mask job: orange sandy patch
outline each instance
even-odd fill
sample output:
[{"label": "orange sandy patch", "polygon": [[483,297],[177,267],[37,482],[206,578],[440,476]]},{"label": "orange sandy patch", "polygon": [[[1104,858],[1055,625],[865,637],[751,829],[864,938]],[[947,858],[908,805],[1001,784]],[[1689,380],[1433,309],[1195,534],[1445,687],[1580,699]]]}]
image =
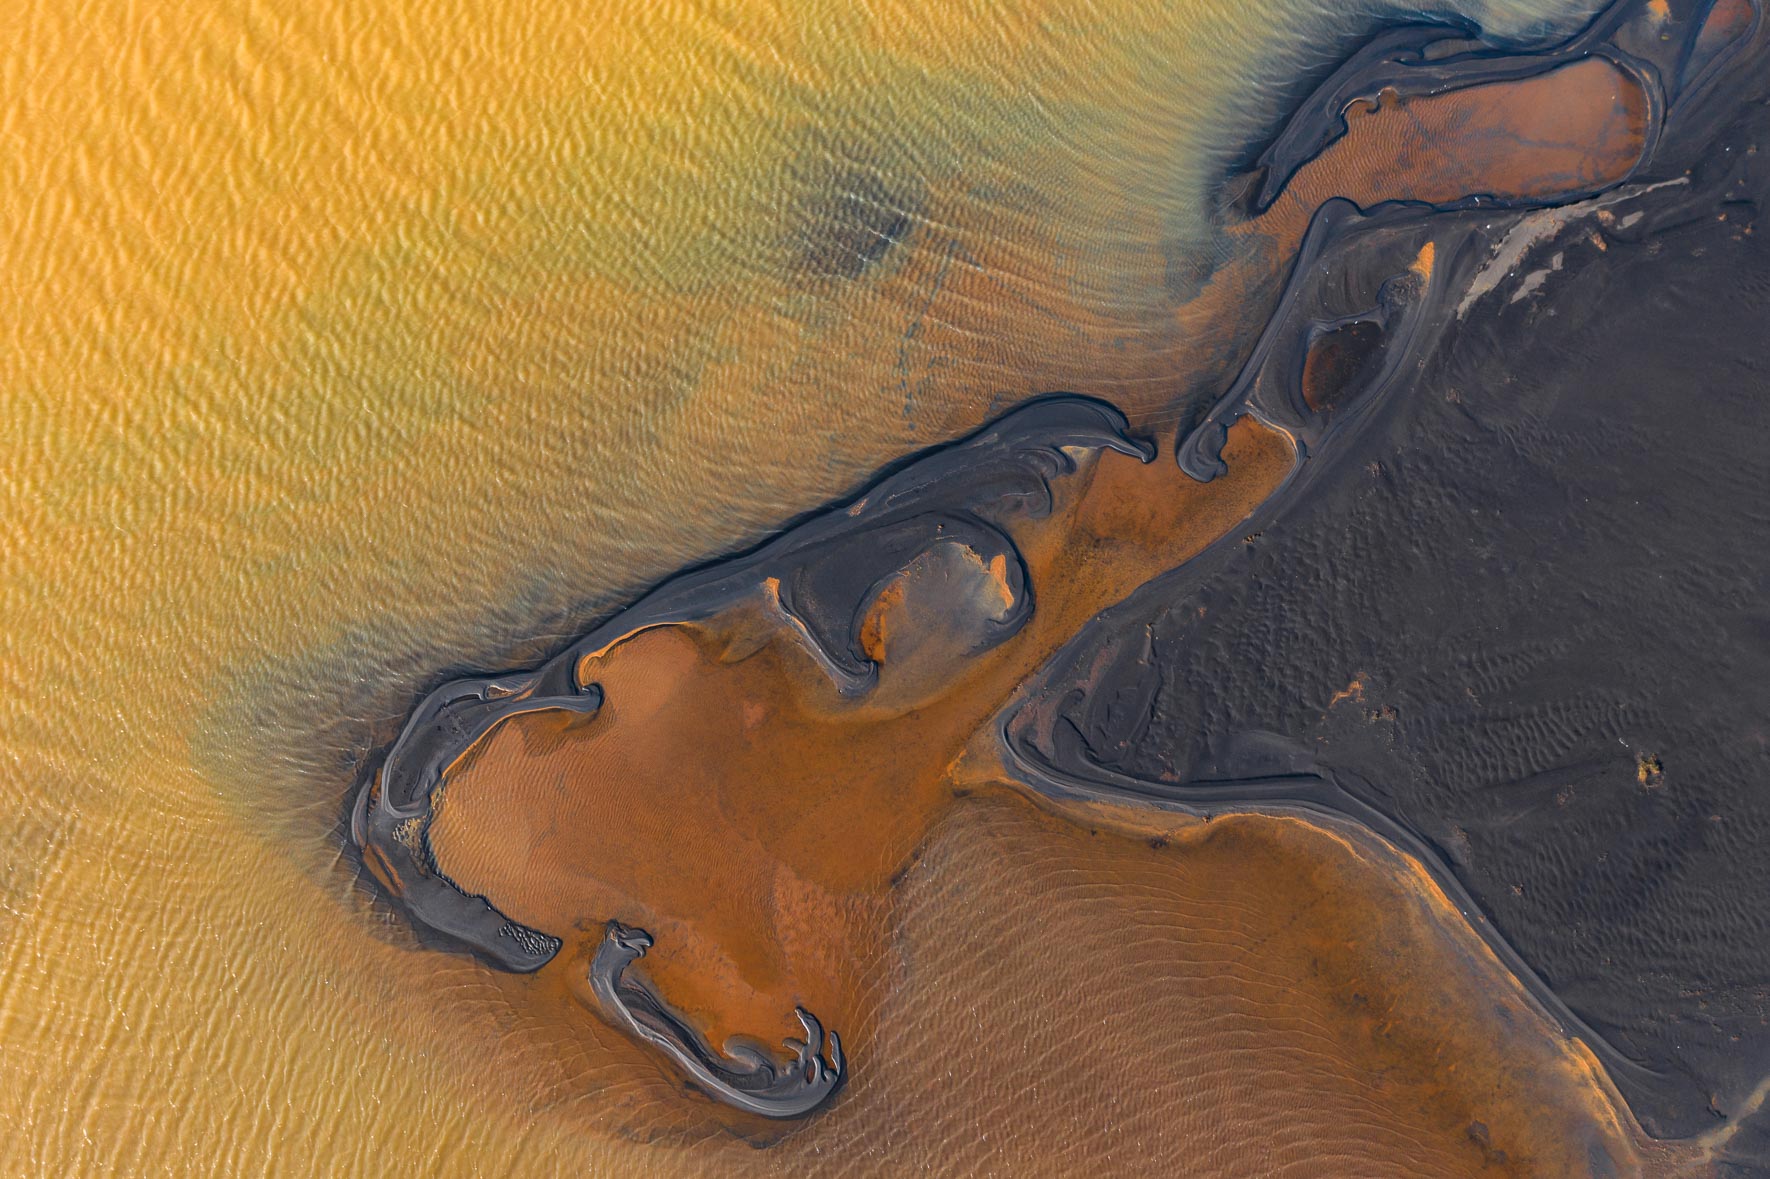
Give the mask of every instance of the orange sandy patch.
[{"label": "orange sandy patch", "polygon": [[[1245,418],[1228,443],[1229,476],[1197,484],[1165,457],[1147,464],[1111,451],[1085,459],[1080,472],[1057,482],[1058,506],[1049,517],[1010,525],[1027,564],[1039,607],[1021,631],[990,651],[893,682],[889,626],[880,629],[885,661],[875,695],[845,700],[806,649],[761,606],[730,611],[704,624],[645,629],[580,665],[580,675],[603,686],[607,703],[593,719],[542,712],[514,717],[469,751],[444,778],[430,834],[440,867],[463,888],[486,896],[508,916],[567,941],[556,968],[581,977],[584,955],[610,917],[642,926],[658,937],[644,970],[719,1043],[729,1034],[784,1035],[793,1005],[802,1004],[851,1037],[861,1016],[849,963],[865,960],[864,932],[844,917],[857,898],[883,891],[952,796],[944,774],[976,729],[1089,617],[1233,527],[1280,483],[1294,460],[1288,439]],[[914,582],[899,581],[886,606],[916,592]]]}]

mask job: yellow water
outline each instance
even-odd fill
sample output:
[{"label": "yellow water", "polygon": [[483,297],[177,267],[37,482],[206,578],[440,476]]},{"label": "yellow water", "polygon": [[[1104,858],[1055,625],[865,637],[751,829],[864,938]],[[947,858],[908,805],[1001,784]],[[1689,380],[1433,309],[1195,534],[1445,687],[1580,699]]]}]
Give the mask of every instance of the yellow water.
[{"label": "yellow water", "polygon": [[[1019,396],[1063,387],[1155,413],[1220,373],[1234,349],[1187,335],[1181,310],[1225,249],[1210,232],[1212,178],[1299,68],[1363,22],[1340,5],[1293,0],[905,5],[723,3],[142,3],[39,0],[0,11],[0,398],[0,1169],[7,1173],[523,1173],[590,1166],[625,1175],[698,1169],[706,1157],[630,1142],[633,1120],[601,1109],[593,1084],[566,1094],[487,1071],[460,1026],[497,1027],[501,980],[464,958],[422,957],[451,1015],[401,999],[415,953],[399,927],[365,900],[330,835],[352,761],[443,668],[511,659],[517,643],[557,636],[679,564],[724,550],[850,486],[876,464],[974,425]],[[1468,5],[1495,29],[1530,34],[1553,5]],[[901,1127],[893,1156],[901,1162],[935,1148]]]}]

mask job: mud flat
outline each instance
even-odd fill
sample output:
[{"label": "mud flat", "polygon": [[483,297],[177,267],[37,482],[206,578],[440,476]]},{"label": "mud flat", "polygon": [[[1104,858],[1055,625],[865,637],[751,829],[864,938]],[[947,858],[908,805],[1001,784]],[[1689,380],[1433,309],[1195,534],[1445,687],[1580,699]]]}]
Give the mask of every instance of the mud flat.
[{"label": "mud flat", "polygon": [[[1609,194],[1521,218],[1495,243],[1407,395],[1387,402],[1388,419],[1333,455],[1310,491],[1251,524],[1246,543],[1151,589],[1076,645],[1001,731],[1029,774],[1065,777],[1073,787],[1190,800],[1195,809],[1260,788],[1352,815],[1426,864],[1515,971],[1599,1057],[1647,1130],[1667,1138],[1723,1135],[1762,1166],[1762,1129],[1734,1128],[1759,1111],[1770,1060],[1763,925],[1765,811],[1765,589],[1762,436],[1770,406],[1760,323],[1770,264],[1754,221],[1767,192],[1761,157],[1770,128],[1759,91],[1693,104],[1662,146],[1664,158]],[[1330,374],[1348,366],[1304,361],[1302,373]],[[1719,7],[1712,19],[1748,26],[1741,12]]]},{"label": "mud flat", "polygon": [[[511,971],[529,972],[634,1038],[694,1087],[751,1117],[798,1118],[823,1107],[886,1032],[876,969],[889,955],[892,895],[932,831],[981,790],[1086,823],[1091,808],[1114,807],[1111,825],[1192,823],[1240,811],[1249,825],[1319,823],[1353,841],[1379,841],[1410,868],[1384,878],[1462,929],[1436,951],[1519,1006],[1519,1041],[1555,1060],[1612,1168],[1631,1170],[1644,1146],[1609,1086],[1619,1086],[1653,1134],[1695,1135],[1694,1090],[1601,1011],[1602,960],[1585,958],[1582,992],[1471,868],[1473,816],[1448,836],[1415,767],[1335,761],[1271,701],[1321,703],[1321,718],[1373,691],[1339,647],[1281,677],[1286,620],[1312,619],[1323,636],[1383,636],[1391,681],[1409,649],[1434,642],[1434,620],[1339,594],[1340,584],[1406,586],[1420,604],[1462,594],[1462,582],[1414,557],[1483,510],[1461,496],[1429,501],[1452,514],[1328,552],[1388,449],[1426,446],[1428,410],[1478,422],[1486,386],[1527,379],[1502,331],[1522,314],[1548,314],[1571,266],[1564,251],[1520,278],[1515,263],[1571,226],[1586,226],[1602,274],[1613,237],[1642,258],[1681,225],[1718,225],[1737,243],[1749,133],[1733,117],[1762,54],[1756,10],[1658,4],[1614,6],[1568,45],[1536,54],[1501,52],[1442,31],[1400,30],[1379,39],[1325,82],[1239,187],[1238,219],[1224,230],[1288,262],[1276,310],[1215,402],[1170,431],[1159,414],[1061,394],[1018,409],[965,441],[928,453],[750,554],[676,578],[532,670],[449,681],[426,697],[357,793],[350,829],[367,867],[416,923]],[[1598,401],[1563,433],[1595,471],[1626,462],[1609,442],[1634,410]],[[1444,1098],[1450,1127],[1482,1092],[1531,1086],[1484,1057],[1454,1083],[1428,1068],[1419,1083],[1465,1091]],[[1486,330],[1487,378],[1452,399],[1430,391],[1459,341]],[[1564,746],[1565,719],[1511,737],[1514,761]],[[1482,1163],[1521,1168],[1536,1153],[1495,1151],[1484,1121],[1464,1131]],[[1512,672],[1438,678],[1477,699]],[[1221,306],[1257,286],[1228,276],[1200,302]],[[1476,668],[1483,648],[1472,638],[1433,653]],[[1661,770],[1643,749],[1632,764],[1643,788]],[[1303,883],[1260,902],[1298,905]],[[1282,1019],[1283,993],[1268,996],[1265,1019]],[[1509,581],[1484,602],[1510,610]],[[1247,603],[1240,626],[1216,599]],[[1634,1008],[1644,1027],[1671,1006]]]}]

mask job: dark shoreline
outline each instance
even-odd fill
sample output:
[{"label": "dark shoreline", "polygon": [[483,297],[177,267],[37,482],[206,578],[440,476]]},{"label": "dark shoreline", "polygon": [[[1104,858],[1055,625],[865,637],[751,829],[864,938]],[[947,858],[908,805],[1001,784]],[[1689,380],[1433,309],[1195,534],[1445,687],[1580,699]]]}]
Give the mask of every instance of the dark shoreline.
[{"label": "dark shoreline", "polygon": [[[1456,325],[1455,301],[1524,211],[1589,197],[1612,188],[1561,193],[1551,202],[1505,204],[1477,196],[1442,206],[1389,204],[1366,214],[1343,202],[1320,211],[1274,315],[1230,391],[1181,442],[1176,458],[1195,479],[1211,477],[1220,430],[1234,417],[1249,411],[1299,437],[1304,455],[1298,472],[1249,525],[1255,533],[1294,515],[1303,492],[1344,473],[1352,461],[1352,440],[1381,432],[1407,398],[1392,395]],[[593,687],[579,688],[569,676],[578,651],[647,624],[710,614],[782,558],[890,522],[892,511],[853,516],[838,506],[808,513],[756,549],[678,574],[529,673],[450,680],[425,695],[385,759],[364,779],[350,810],[351,836],[383,878],[399,887],[413,925],[460,939],[507,970],[537,970],[559,949],[557,941],[510,922],[485,901],[456,891],[397,826],[428,817],[427,797],[441,769],[504,717],[541,706],[593,713],[599,702]],[[1136,796],[1198,813],[1291,807],[1346,816],[1420,859],[1503,960],[1565,1026],[1590,1044],[1634,1105],[1650,1104],[1649,1130],[1688,1134],[1695,1123],[1676,1107],[1678,1096],[1585,1023],[1486,920],[1441,846],[1367,801],[1379,791],[1340,783],[1350,768],[1323,768],[1293,742],[1275,739],[1223,751],[1212,773],[1171,787],[1154,779],[1106,771],[1072,744],[1042,752],[1024,729],[1037,710],[1016,707],[1001,731],[1011,764],[1036,788]],[[1708,5],[1694,5],[1662,62],[1630,54],[1608,41],[1638,5],[1616,5],[1565,47],[1542,54],[1467,53],[1399,66],[1393,49],[1455,36],[1444,26],[1382,34],[1379,50],[1353,56],[1362,77],[1338,69],[1323,85],[1331,102],[1311,99],[1263,154],[1267,204],[1303,159],[1303,145],[1319,151],[1348,95],[1364,95],[1405,77],[1427,89],[1550,70],[1575,57],[1597,54],[1625,62],[1652,93],[1647,156],[1626,183],[1640,182],[1644,225],[1697,217],[1726,195],[1710,186],[1648,190],[1645,181],[1675,177],[1726,108],[1683,104],[1678,84]],[[978,495],[974,468],[1022,449],[1056,447],[1076,429],[1075,445],[1132,445],[1107,417],[1093,429],[1068,416],[1087,403],[1058,396],[1015,411],[971,437],[897,463],[860,501],[892,508],[895,494],[922,513]],[[1351,323],[1376,324],[1384,341],[1375,369],[1322,415],[1302,404],[1301,375],[1308,349],[1323,333]],[[1243,542],[1229,538],[1107,613],[1121,620],[1221,570]],[[1052,684],[1114,624],[1102,617],[1037,679]],[[864,692],[867,671],[846,658],[834,622],[818,636],[836,668]],[[1433,299],[1409,298],[1407,267],[1429,241]],[[1661,141],[1659,129],[1674,124],[1678,132]],[[1692,80],[1713,81],[1712,68]]]},{"label": "dark shoreline", "polygon": [[1726,1161],[1760,1166],[1763,1134],[1750,1095],[1770,1070],[1770,957],[1763,841],[1770,836],[1770,809],[1759,796],[1770,769],[1762,731],[1770,626],[1761,606],[1770,578],[1760,494],[1770,475],[1760,444],[1770,411],[1762,321],[1770,255],[1751,228],[1770,185],[1759,159],[1770,143],[1764,78],[1746,78],[1753,91],[1674,112],[1673,132],[1621,199],[1544,230],[1470,316],[1456,315],[1410,389],[1323,470],[1310,496],[1266,504],[1245,537],[1228,541],[1101,616],[998,721],[998,736],[1021,773],[1061,794],[1151,797],[1203,815],[1242,808],[1248,793],[1352,817],[1425,863],[1499,955],[1596,1054],[1651,1135],[1678,1139],[1748,1117]]}]

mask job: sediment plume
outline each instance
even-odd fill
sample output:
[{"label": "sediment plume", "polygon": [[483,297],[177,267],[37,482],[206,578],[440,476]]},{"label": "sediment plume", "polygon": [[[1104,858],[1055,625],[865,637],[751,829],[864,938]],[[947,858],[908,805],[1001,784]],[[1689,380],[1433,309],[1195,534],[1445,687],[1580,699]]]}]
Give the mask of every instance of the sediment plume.
[{"label": "sediment plume", "polygon": [[[1683,1097],[1582,1017],[1491,922],[1439,846],[1297,740],[1270,731],[1227,734],[1184,776],[1125,770],[1154,710],[1151,632],[1109,622],[1209,576],[1352,469],[1362,440],[1395,427],[1422,371],[1525,219],[1548,212],[1723,200],[1675,173],[1740,99],[1725,87],[1762,55],[1755,7],[1655,2],[1614,4],[1569,43],[1532,54],[1493,48],[1440,28],[1383,34],[1320,84],[1226,203],[1222,234],[1239,252],[1181,316],[1220,325],[1280,270],[1285,280],[1212,404],[1182,413],[1175,403],[1054,395],[1011,411],[972,436],[919,457],[749,554],[677,577],[531,670],[449,681],[425,698],[358,790],[350,826],[367,868],[416,922],[510,971],[533,973],[553,1002],[624,1029],[734,1117],[797,1119],[821,1109],[895,1032],[878,973],[892,953],[893,903],[921,854],[981,805],[998,831],[1061,821],[1045,845],[1155,883],[1175,858],[1271,861],[1248,931],[1288,907],[1315,914],[1308,936],[1283,923],[1250,938],[1275,961],[1311,961],[1314,980],[1249,1000],[1266,1036],[1298,995],[1335,997],[1319,1014],[1334,1086],[1361,1068],[1397,1069],[1430,1114],[1388,1161],[1538,1174],[1682,1165],[1644,1137],[1621,1096],[1667,1110]],[[1498,995],[1508,1033],[1480,1052],[1449,1013],[1373,983],[1377,945],[1404,924],[1420,957],[1401,971],[1455,970],[1454,986]],[[1306,899],[1312,890],[1355,895],[1333,937]],[[1081,852],[1090,823],[1121,841],[1110,855]],[[1410,898],[1405,919],[1359,907],[1383,895]],[[1456,1077],[1421,1061],[1462,1043]],[[1507,1062],[1512,1051],[1546,1063],[1529,1079]],[[1505,1112],[1490,1123],[1467,1113],[1486,1102]]]}]

